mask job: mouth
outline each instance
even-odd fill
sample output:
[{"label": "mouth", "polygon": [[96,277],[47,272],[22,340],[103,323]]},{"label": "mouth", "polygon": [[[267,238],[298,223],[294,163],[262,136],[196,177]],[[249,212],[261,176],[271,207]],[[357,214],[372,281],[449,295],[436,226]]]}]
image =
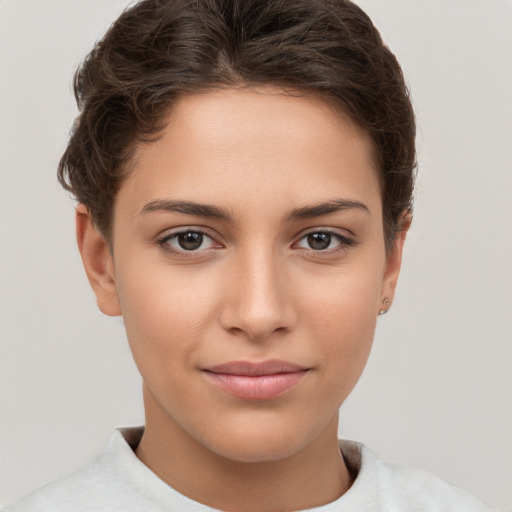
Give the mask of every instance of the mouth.
[{"label": "mouth", "polygon": [[272,399],[281,396],[299,384],[311,369],[284,361],[273,360],[256,363],[241,361],[234,361],[202,369],[209,381],[222,390],[241,399],[259,401]]}]

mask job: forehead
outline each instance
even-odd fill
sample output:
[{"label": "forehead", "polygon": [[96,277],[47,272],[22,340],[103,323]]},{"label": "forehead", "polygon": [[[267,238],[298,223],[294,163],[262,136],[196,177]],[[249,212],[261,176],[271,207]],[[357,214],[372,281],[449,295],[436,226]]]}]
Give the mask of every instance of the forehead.
[{"label": "forehead", "polygon": [[237,197],[242,202],[249,198],[256,200],[259,191],[263,205],[280,191],[280,202],[312,202],[324,200],[332,189],[339,196],[363,196],[373,193],[380,200],[379,182],[373,156],[373,145],[369,135],[346,116],[325,102],[315,97],[287,93],[275,88],[215,90],[207,93],[183,96],[170,111],[166,127],[157,141],[138,148],[133,170],[121,188],[119,196],[130,195],[134,208],[143,206],[143,202],[169,196],[214,204],[220,200],[230,200],[236,207]]}]

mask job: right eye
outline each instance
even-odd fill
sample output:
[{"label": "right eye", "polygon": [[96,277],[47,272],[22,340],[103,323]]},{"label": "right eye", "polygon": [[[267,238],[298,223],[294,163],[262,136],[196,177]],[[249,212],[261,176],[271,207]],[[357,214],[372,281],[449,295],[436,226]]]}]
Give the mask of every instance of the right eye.
[{"label": "right eye", "polygon": [[216,243],[208,234],[203,231],[194,229],[187,229],[169,234],[158,240],[158,244],[167,250],[170,250],[174,252],[186,253],[197,252],[215,247]]}]

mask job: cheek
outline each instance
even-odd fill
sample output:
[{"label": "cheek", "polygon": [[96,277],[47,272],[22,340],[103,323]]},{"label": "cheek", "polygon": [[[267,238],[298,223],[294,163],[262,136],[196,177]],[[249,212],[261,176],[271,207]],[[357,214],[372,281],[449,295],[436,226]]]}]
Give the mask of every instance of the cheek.
[{"label": "cheek", "polygon": [[316,286],[306,288],[310,291],[304,299],[310,331],[314,339],[316,346],[329,370],[329,378],[339,386],[341,379],[343,387],[351,388],[357,380],[364,367],[372,345],[377,318],[376,306],[379,300],[382,281],[379,272],[368,272],[368,267],[363,271],[358,271],[352,266],[349,270],[342,269],[323,283],[319,281]]},{"label": "cheek", "polygon": [[207,280],[204,272],[196,270],[192,272],[184,268],[176,270],[165,264],[132,265],[130,261],[124,265],[119,265],[119,276],[131,276],[136,275],[138,279],[119,279],[116,283],[127,335],[136,361],[139,366],[146,361],[168,367],[179,360],[183,363],[198,348],[201,336],[215,317],[217,307],[215,301],[218,295],[213,291],[218,288],[213,275]]},{"label": "cheek", "polygon": [[349,265],[329,270],[325,275],[318,275],[307,284],[302,286],[305,291],[302,298],[310,317],[314,321],[319,332],[327,331],[328,332],[339,331],[343,333],[373,330],[376,319],[376,307],[379,301],[382,284],[382,271],[378,265],[368,266],[361,260],[358,265]]}]

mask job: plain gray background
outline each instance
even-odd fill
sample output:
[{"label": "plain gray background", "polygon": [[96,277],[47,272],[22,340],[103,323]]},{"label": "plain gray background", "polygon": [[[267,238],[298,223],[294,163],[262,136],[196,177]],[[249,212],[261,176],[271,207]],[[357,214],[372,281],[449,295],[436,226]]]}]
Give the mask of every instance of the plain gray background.
[{"label": "plain gray background", "polygon": [[[361,380],[342,409],[340,435],[365,442],[383,459],[423,468],[467,489],[502,510],[512,510],[512,351],[511,336],[512,282],[512,3],[508,0],[362,0],[357,2],[368,12],[403,65],[418,115],[419,174],[415,218],[406,246],[405,260],[397,297],[390,314],[380,318],[373,353]],[[105,445],[114,426],[143,423],[140,380],[130,356],[121,321],[104,317],[97,311],[74,244],[73,202],[58,186],[54,173],[76,111],[69,84],[76,65],[127,3],[123,0],[2,0],[0,4],[0,501],[4,505],[41,485],[87,463]]]}]

